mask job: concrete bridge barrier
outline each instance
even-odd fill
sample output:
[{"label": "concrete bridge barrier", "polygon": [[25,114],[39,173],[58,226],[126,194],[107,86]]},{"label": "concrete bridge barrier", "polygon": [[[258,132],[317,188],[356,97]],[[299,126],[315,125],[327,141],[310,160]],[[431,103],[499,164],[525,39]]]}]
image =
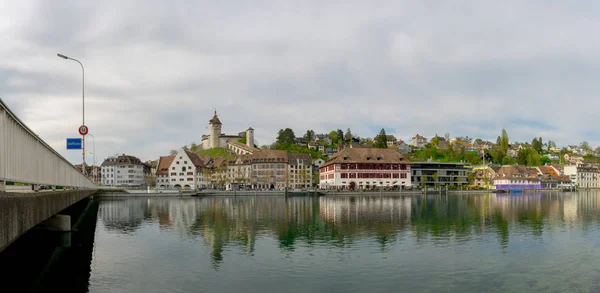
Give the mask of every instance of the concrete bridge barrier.
[{"label": "concrete bridge barrier", "polygon": [[4,250],[10,244],[19,237],[35,226],[55,215],[66,208],[79,201],[95,193],[95,190],[73,190],[71,191],[48,192],[32,193],[12,193],[0,192],[0,251]]}]

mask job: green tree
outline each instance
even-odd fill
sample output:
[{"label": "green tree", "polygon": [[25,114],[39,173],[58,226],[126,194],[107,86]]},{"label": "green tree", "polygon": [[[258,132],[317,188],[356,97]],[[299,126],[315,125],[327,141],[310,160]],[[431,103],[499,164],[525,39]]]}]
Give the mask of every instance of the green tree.
[{"label": "green tree", "polygon": [[339,137],[337,132],[334,130],[332,130],[329,134],[329,136],[331,140],[333,145],[337,145],[339,142],[340,137]]},{"label": "green tree", "polygon": [[344,133],[341,129],[337,129],[336,133],[337,131],[338,141],[339,139],[338,143],[343,143],[344,137]]},{"label": "green tree", "polygon": [[292,129],[288,128],[284,128],[286,129],[280,129],[278,133],[277,140],[277,142],[281,144],[282,145],[289,145],[294,143],[295,135]]},{"label": "green tree", "polygon": [[385,130],[382,128],[379,134],[376,136],[374,146],[376,148],[387,148],[387,136]]},{"label": "green tree", "polygon": [[312,130],[307,130],[306,135],[305,133],[304,137],[307,141],[308,142],[312,141],[313,140],[315,136],[315,132]]},{"label": "green tree", "polygon": [[184,145],[182,148],[183,150],[188,151],[189,149],[187,145]]},{"label": "green tree", "polygon": [[430,144],[434,146],[438,146],[439,145],[439,141],[440,141],[439,137],[437,135],[435,136],[431,139]]},{"label": "green tree", "polygon": [[536,150],[531,147],[527,146],[520,149],[517,156],[517,162],[519,165],[532,166],[537,166],[541,165],[541,158],[539,154]]},{"label": "green tree", "polygon": [[346,131],[346,133],[344,135],[344,139],[346,142],[350,142],[351,144],[353,136],[349,127]]},{"label": "green tree", "polygon": [[190,149],[190,151],[195,152],[199,151],[198,150],[198,145],[194,142],[192,142]]},{"label": "green tree", "polygon": [[550,140],[549,139],[548,144],[547,142],[549,148],[554,147],[556,147],[556,143],[554,141]]},{"label": "green tree", "polygon": [[170,155],[175,156],[173,155],[177,155],[178,151],[176,150],[171,150],[170,153]]},{"label": "green tree", "polygon": [[501,155],[504,156],[506,155],[509,147],[509,138],[506,130],[504,129],[502,129],[502,133],[500,141],[500,147]]},{"label": "green tree", "polygon": [[540,165],[546,165],[548,163],[552,163],[552,160],[546,156],[542,156],[544,157],[541,157],[540,161]]},{"label": "green tree", "polygon": [[540,153],[542,152],[542,145],[543,147],[542,138],[540,137],[538,138],[534,138],[531,143],[532,148],[537,152]]},{"label": "green tree", "polygon": [[583,141],[580,145],[580,148],[584,150],[587,153],[591,152],[592,149],[591,148],[588,142],[587,141]]},{"label": "green tree", "polygon": [[434,186],[438,181],[439,177],[437,172],[434,172],[432,176],[433,178]]}]

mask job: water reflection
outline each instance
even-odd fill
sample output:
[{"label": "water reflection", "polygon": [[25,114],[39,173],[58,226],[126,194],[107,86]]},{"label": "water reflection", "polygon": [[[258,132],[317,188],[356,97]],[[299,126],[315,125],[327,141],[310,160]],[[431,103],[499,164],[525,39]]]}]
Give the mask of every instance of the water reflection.
[{"label": "water reflection", "polygon": [[509,248],[514,237],[524,235],[543,242],[545,233],[557,230],[584,229],[591,225],[597,225],[599,207],[598,192],[574,194],[551,193],[508,195],[433,195],[405,197],[389,197],[373,196],[353,197],[289,198],[264,196],[157,199],[106,200],[101,203],[99,215],[108,233],[134,234],[145,225],[157,225],[160,230],[175,233],[181,238],[198,240],[210,249],[211,258],[215,269],[224,261],[225,249],[234,248],[250,256],[254,255],[257,239],[273,238],[281,251],[293,251],[301,247],[350,247],[358,241],[374,239],[384,251],[389,244],[411,240],[418,245],[428,244],[444,246],[456,242],[467,242],[479,237],[494,237],[502,249]]}]

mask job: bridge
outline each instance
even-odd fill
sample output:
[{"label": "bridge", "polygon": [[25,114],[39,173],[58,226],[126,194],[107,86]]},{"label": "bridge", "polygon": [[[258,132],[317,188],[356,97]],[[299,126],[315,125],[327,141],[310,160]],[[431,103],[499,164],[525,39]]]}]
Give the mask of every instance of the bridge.
[{"label": "bridge", "polygon": [[[30,229],[43,222],[48,223],[66,221],[63,217],[54,220],[54,216],[73,204],[95,193],[97,186],[23,123],[0,98],[0,251],[4,250],[7,246]],[[8,183],[31,186],[31,191],[25,193],[7,192]],[[49,186],[52,190],[44,191],[38,191],[41,185]]]}]

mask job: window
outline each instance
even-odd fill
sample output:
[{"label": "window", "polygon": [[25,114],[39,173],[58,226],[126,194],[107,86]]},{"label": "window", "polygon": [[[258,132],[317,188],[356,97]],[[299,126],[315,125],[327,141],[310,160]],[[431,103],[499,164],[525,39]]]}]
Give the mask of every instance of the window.
[{"label": "window", "polygon": [[179,164],[179,161],[176,161],[176,164]]},{"label": "window", "polygon": [[341,174],[341,178],[345,179],[348,178],[348,173],[341,173],[340,176]]},{"label": "window", "polygon": [[399,175],[401,175],[397,173],[393,173],[392,176],[392,178],[399,178]]},{"label": "window", "polygon": [[187,181],[193,181],[193,178],[187,178]]},{"label": "window", "polygon": [[187,164],[187,161],[184,161],[184,164]]},{"label": "window", "polygon": [[182,168],[182,171],[186,172],[184,171],[186,171],[186,167],[184,165]]},{"label": "window", "polygon": [[180,178],[179,181],[184,181],[184,179],[182,178]]},{"label": "window", "polygon": [[187,175],[193,175],[193,172],[187,172]]},{"label": "window", "polygon": [[172,170],[175,170],[175,167],[172,167]]},{"label": "window", "polygon": [[170,175],[172,176],[176,176],[178,174],[176,172],[172,172]]}]

